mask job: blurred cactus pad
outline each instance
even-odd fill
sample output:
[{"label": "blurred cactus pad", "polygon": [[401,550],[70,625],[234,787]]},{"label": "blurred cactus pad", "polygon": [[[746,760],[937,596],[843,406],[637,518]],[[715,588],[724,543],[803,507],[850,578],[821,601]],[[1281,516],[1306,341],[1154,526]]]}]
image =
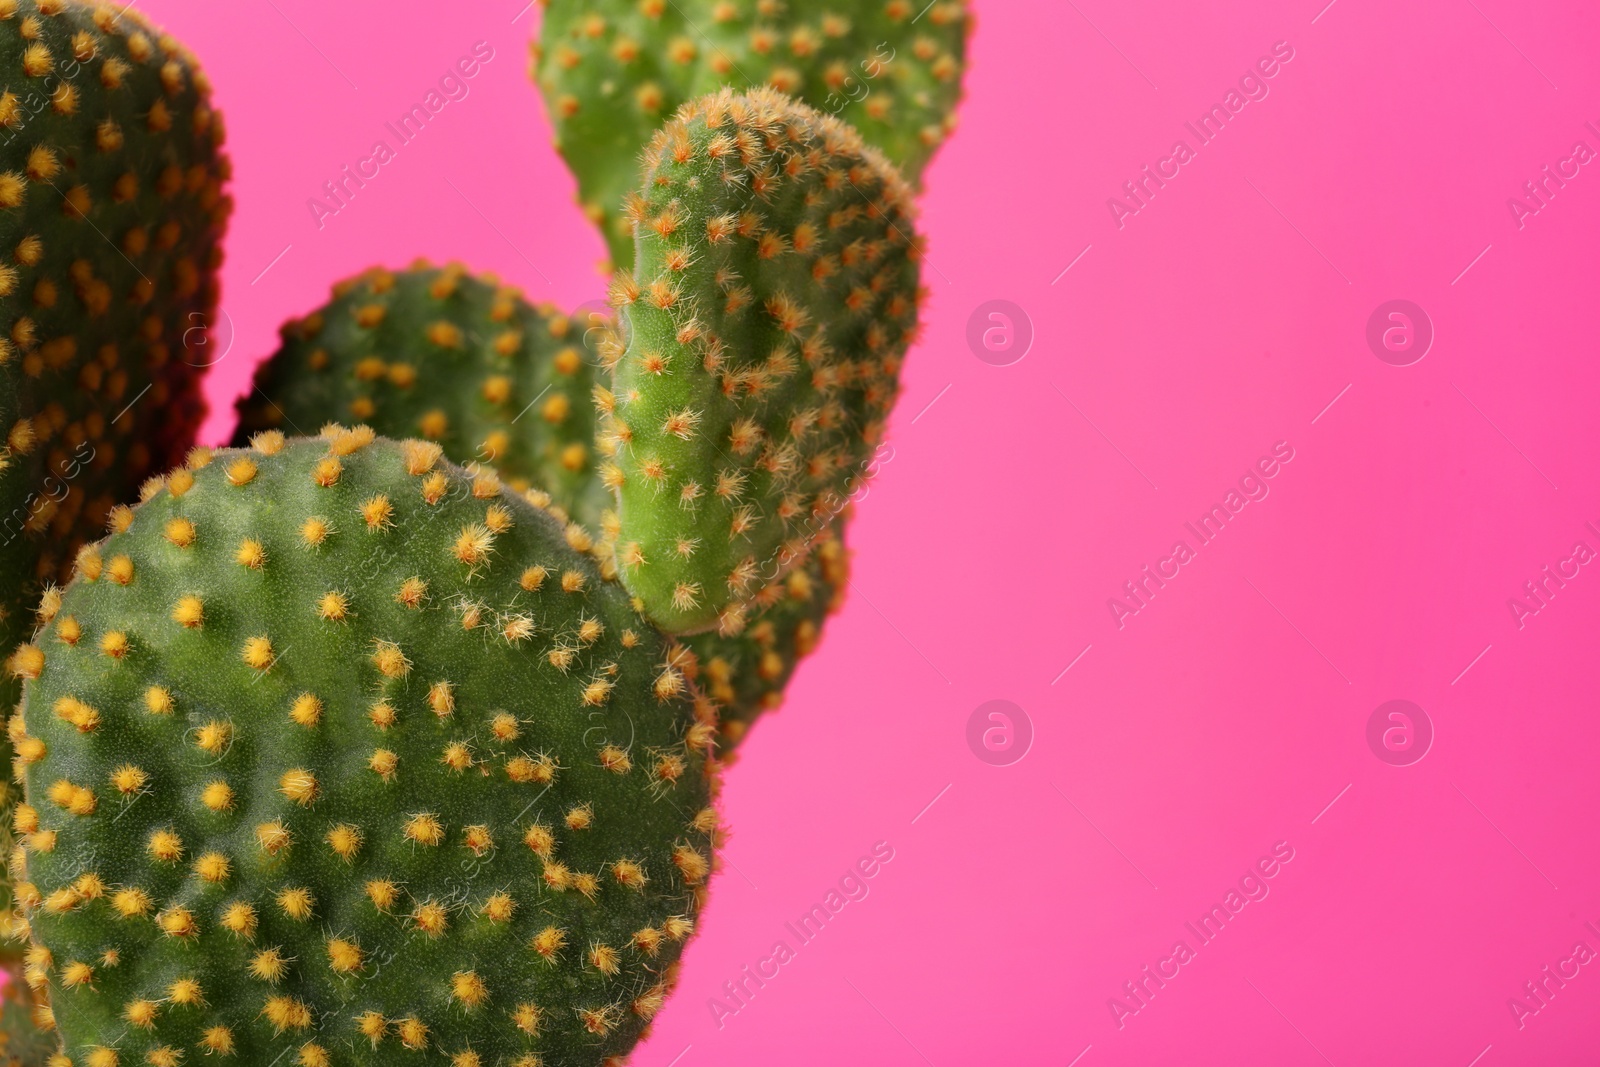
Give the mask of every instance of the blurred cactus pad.
[{"label": "blurred cactus pad", "polygon": [[602,230],[615,266],[627,270],[633,257],[631,222],[620,210],[623,199],[638,183],[638,151],[683,103],[727,86],[742,91],[767,85],[850,123],[918,185],[924,167],[954,126],[954,111],[961,97],[967,39],[973,19],[965,0],[545,0],[541,35],[533,47],[532,73],[546,100],[558,148],[577,178],[579,202]]},{"label": "blurred cactus pad", "polygon": [[[217,300],[222,236],[231,205],[223,190],[229,175],[222,120],[210,103],[210,86],[191,54],[124,4],[42,0],[0,0],[0,435],[0,656],[8,656],[30,630],[34,606],[52,582],[65,581],[79,545],[102,536],[112,507],[135,498],[142,480],[181,461],[203,417],[200,376],[215,357],[206,343]],[[0,878],[0,957],[7,956],[9,889]],[[0,820],[9,825],[14,792],[7,775],[0,783]],[[9,710],[21,690],[10,671],[0,681],[0,701]],[[9,747],[0,740],[0,760],[10,770]]]},{"label": "blurred cactus pad", "polygon": [[810,654],[820,640],[826,619],[843,605],[849,574],[849,557],[844,543],[846,518],[839,516],[802,565],[762,589],[751,601],[748,618],[737,633],[704,632],[683,638],[685,646],[696,655],[692,667],[703,691],[718,703],[719,753],[728,754],[727,764],[757,718],[781,706],[787,686],[801,660]]},{"label": "blurred cactus pad", "polygon": [[374,268],[335,284],[330,303],[281,327],[282,347],[257,368],[253,390],[238,402],[240,421],[233,443],[240,446],[261,429],[314,433],[328,422],[361,422],[392,438],[416,436],[439,443],[451,461],[490,463],[518,492],[537,487],[579,520],[596,527],[608,497],[595,478],[593,389],[597,359],[592,338],[600,331],[547,305],[531,305],[519,290],[490,275],[474,275],[458,264],[435,267],[421,261],[402,271]]}]

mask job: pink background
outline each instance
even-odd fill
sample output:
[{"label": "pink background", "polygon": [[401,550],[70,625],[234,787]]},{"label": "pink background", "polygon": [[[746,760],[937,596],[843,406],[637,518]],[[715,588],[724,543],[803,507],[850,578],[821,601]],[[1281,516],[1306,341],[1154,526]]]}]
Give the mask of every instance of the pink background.
[{"label": "pink background", "polygon": [[[1520,1029],[1507,1001],[1600,927],[1600,777],[1595,774],[1600,568],[1587,567],[1520,631],[1506,601],[1581,539],[1600,550],[1600,455],[1595,428],[1600,167],[1589,165],[1519,230],[1506,201],[1580,139],[1600,150],[1600,15],[1592,4],[1492,0],[1139,3],[981,0],[961,128],[927,175],[927,334],[910,358],[889,461],[854,522],[855,588],[778,714],[760,725],[725,784],[733,837],[683,980],[636,1064],[1239,1064],[1582,1064],[1600,1054],[1600,967],[1587,966]],[[457,256],[569,307],[601,295],[600,242],[580,215],[524,67],[539,13],[510,0],[447,7],[421,0],[140,0],[205,59],[228,119],[238,208],[229,240],[224,302],[238,336],[212,378],[214,440],[280,320],[319,304],[333,280],[372,264]],[[497,56],[425,132],[319,232],[305,204],[480,38]],[[1296,451],[1270,488],[1120,630],[1105,604],[1280,439]],[[1120,230],[1105,201],[1156,159],[1277,40],[1295,49],[1269,88]],[[878,840],[895,850],[870,887],[720,1028],[707,1002],[752,964]],[[1392,297],[1420,303],[1438,331],[1427,357],[1407,368],[1380,362],[1363,338],[1369,314]],[[1392,697],[1417,702],[1438,734],[1421,763],[1390,767],[1367,748],[1367,717]],[[965,343],[968,315],[997,297],[1025,308],[1037,337],[1020,363],[988,366]],[[1017,702],[1036,734],[1021,762],[991,767],[967,748],[967,717],[991,698]],[[1295,856],[1211,945],[1184,930],[1280,840]],[[1119,1029],[1107,1001],[1183,938],[1197,956]]]}]

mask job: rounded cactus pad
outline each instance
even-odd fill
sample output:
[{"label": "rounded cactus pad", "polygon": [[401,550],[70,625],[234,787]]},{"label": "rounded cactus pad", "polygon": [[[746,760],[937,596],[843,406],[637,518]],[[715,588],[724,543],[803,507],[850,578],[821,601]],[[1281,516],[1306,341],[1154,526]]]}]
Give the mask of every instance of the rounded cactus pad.
[{"label": "rounded cactus pad", "polygon": [[745,90],[768,85],[851,123],[914,181],[954,125],[954,110],[961,96],[967,34],[972,20],[964,0],[663,0],[546,0],[541,35],[533,50],[533,74],[546,98],[559,149],[578,179],[580,203],[603,230],[616,265],[625,269],[632,260],[632,226],[619,207],[637,179],[637,151],[682,103],[724,87]]},{"label": "rounded cactus pad", "polygon": [[729,753],[738,746],[758,717],[780,706],[788,683],[800,661],[812,651],[820,639],[826,618],[843,604],[850,563],[844,542],[844,517],[837,518],[803,565],[762,589],[751,599],[749,618],[737,634],[702,633],[683,638],[684,645],[696,655],[692,673],[704,692],[722,706],[718,718],[718,752]]},{"label": "rounded cactus pad", "polygon": [[802,561],[860,480],[897,395],[900,366],[918,327],[919,257],[909,190],[893,166],[843,123],[769,89],[741,95],[726,90],[687,106],[652,140],[645,181],[627,207],[638,226],[636,266],[612,284],[620,334],[601,349],[614,368],[614,390],[600,392],[602,480],[618,494],[616,553],[622,579],[659,624],[674,633],[730,625],[725,613]]},{"label": "rounded cactus pad", "polygon": [[359,421],[392,438],[418,436],[438,442],[453,461],[490,463],[519,491],[535,485],[572,513],[595,522],[604,494],[593,475],[595,414],[591,398],[596,356],[588,338],[596,331],[547,305],[531,306],[518,290],[489,275],[473,275],[457,264],[437,268],[421,262],[399,272],[376,268],[336,284],[330,303],[282,327],[282,347],[256,371],[255,388],[238,404],[241,420],[235,444],[264,429],[313,433],[328,421]]},{"label": "rounded cactus pad", "polygon": [[17,818],[27,877],[18,886],[35,939],[26,978],[49,996],[67,1056],[92,1067],[193,1062],[209,1052],[246,1067],[410,1062],[463,1066],[597,1064],[633,1046],[668,991],[702,897],[715,833],[713,723],[678,666],[683,655],[643,621],[620,586],[602,579],[586,534],[504,489],[493,475],[448,466],[435,443],[374,441],[371,430],[331,428],[318,440],[258,434],[251,449],[220,451],[201,469],[175,471],[135,510],[116,513],[110,538],[86,550],[56,612],[34,640],[43,657],[12,727],[29,791]]}]

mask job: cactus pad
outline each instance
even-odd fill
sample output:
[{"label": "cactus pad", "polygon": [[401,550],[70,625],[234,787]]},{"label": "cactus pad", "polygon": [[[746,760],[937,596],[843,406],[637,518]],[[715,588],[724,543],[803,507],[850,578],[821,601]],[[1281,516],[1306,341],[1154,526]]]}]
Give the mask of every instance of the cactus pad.
[{"label": "cactus pad", "polygon": [[633,255],[631,222],[617,210],[637,179],[637,151],[682,103],[724,87],[745,90],[768,85],[849,122],[893,160],[913,183],[954,124],[971,18],[964,0],[858,0],[854,2],[790,0],[546,0],[541,35],[533,50],[533,75],[545,96],[559,149],[577,176],[580,203],[605,234],[615,264],[626,270]]},{"label": "cactus pad", "polygon": [[594,412],[591,397],[595,358],[584,326],[548,306],[531,306],[517,290],[454,265],[437,268],[420,263],[405,271],[370,270],[335,285],[331,303],[284,326],[281,349],[257,369],[254,390],[239,402],[241,419],[236,445],[262,429],[313,433],[328,421],[360,421],[392,437],[420,436],[438,442],[452,461],[491,463],[516,489],[543,488],[565,509],[593,523],[603,496],[593,472]]},{"label": "cactus pad", "polygon": [[67,1055],[88,1066],[195,1063],[207,1052],[244,1067],[412,1062],[468,1067],[594,1064],[627,1053],[669,990],[704,887],[714,831],[712,725],[678,666],[684,655],[643,622],[620,587],[602,578],[584,533],[504,490],[492,475],[448,466],[435,443],[373,441],[370,430],[329,428],[322,438],[286,442],[275,431],[168,476],[138,509],[114,514],[112,535],[80,556],[77,575],[35,645],[43,653],[12,732],[25,766],[28,804],[18,810],[28,878],[18,886],[35,938],[27,979],[50,996]]},{"label": "cactus pad", "polygon": [[859,481],[896,397],[901,363],[918,325],[919,258],[908,188],[888,162],[844,124],[769,89],[739,96],[727,90],[687,106],[655,138],[646,154],[646,180],[627,208],[639,227],[634,274],[618,276],[611,296],[619,315],[617,339],[602,346],[614,370],[613,391],[601,394],[603,480],[618,493],[617,560],[622,579],[664,629],[684,633],[712,627],[736,631],[742,601],[801,562]]}]

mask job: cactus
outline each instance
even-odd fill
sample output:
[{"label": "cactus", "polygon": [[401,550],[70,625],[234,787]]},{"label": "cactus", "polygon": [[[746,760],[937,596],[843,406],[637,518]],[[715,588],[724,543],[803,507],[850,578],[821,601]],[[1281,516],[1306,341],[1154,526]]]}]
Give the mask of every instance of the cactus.
[{"label": "cactus", "polygon": [[283,346],[257,370],[254,390],[239,402],[240,424],[234,443],[243,444],[253,433],[267,429],[312,433],[329,421],[360,421],[393,438],[419,435],[438,442],[452,461],[490,463],[519,491],[534,486],[549,492],[558,504],[589,523],[596,522],[604,495],[593,473],[594,412],[590,397],[595,361],[586,328],[548,306],[531,306],[518,291],[488,275],[474,276],[456,264],[437,269],[421,261],[400,273],[376,268],[334,285],[332,302],[282,328]]},{"label": "cactus", "polygon": [[917,328],[919,260],[909,189],[891,165],[846,125],[769,89],[738,95],[728,90],[686,106],[655,138],[645,156],[645,182],[627,206],[638,227],[636,267],[613,282],[619,336],[601,347],[614,372],[613,390],[602,392],[602,480],[618,494],[616,553],[621,578],[659,625],[671,632],[738,631],[748,596],[801,562],[856,486],[897,394],[900,365]]},{"label": "cactus", "polygon": [[849,568],[844,541],[844,516],[836,519],[803,566],[765,587],[752,600],[752,617],[739,633],[730,635],[708,632],[684,637],[683,644],[696,655],[695,666],[690,672],[708,695],[722,707],[718,718],[719,752],[732,754],[760,714],[777,709],[799,661],[810,653],[819,640],[825,619],[842,605]]},{"label": "cactus", "polygon": [[23,658],[32,676],[11,733],[25,767],[27,805],[18,809],[26,879],[17,885],[32,927],[28,982],[48,993],[67,1057],[89,1067],[190,1062],[207,1052],[244,1067],[411,1062],[481,1065],[596,1064],[627,1053],[667,994],[702,897],[715,832],[713,723],[678,665],[685,654],[644,622],[621,587],[602,578],[587,533],[504,489],[494,474],[449,466],[435,442],[374,440],[370,429],[329,427],[321,438],[286,441],[275,431],[167,476],[137,509],[116,511],[110,538],[80,554],[76,576]]},{"label": "cactus", "polygon": [[[178,462],[191,445],[204,411],[199,388],[203,329],[215,308],[221,236],[231,204],[221,189],[228,176],[221,118],[210,105],[210,87],[191,54],[124,5],[56,0],[0,0],[0,258],[0,501],[0,658],[24,638],[41,587],[65,578],[78,545],[103,533],[105,518],[115,504],[133,497],[145,476]],[[9,674],[0,679],[0,708],[14,706],[21,687]],[[0,884],[0,956],[6,955],[7,888]],[[10,791],[0,787],[0,821],[9,824]],[[0,765],[10,769],[10,748],[0,739]]]},{"label": "cactus", "polygon": [[960,98],[970,17],[965,0],[866,0],[818,5],[798,0],[546,0],[540,39],[533,45],[532,74],[546,98],[558,148],[577,177],[579,202],[603,231],[616,267],[628,269],[634,252],[631,222],[617,210],[635,183],[638,150],[684,102],[725,87],[748,89],[769,85],[856,126],[868,142],[881,148],[913,183],[954,124],[954,110]]}]

